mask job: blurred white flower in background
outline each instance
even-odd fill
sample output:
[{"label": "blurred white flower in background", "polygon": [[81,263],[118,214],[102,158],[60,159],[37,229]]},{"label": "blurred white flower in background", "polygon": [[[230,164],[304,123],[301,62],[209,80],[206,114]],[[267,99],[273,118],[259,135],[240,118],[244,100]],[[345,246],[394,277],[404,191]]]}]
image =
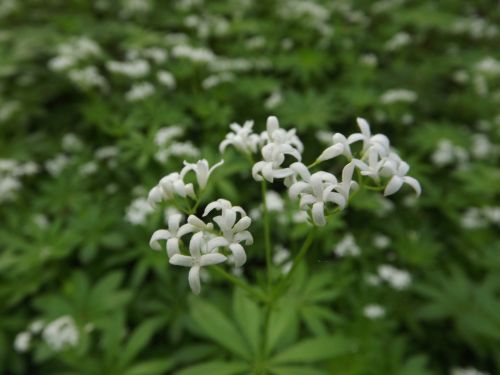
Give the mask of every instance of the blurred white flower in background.
[{"label": "blurred white flower in background", "polygon": [[266,99],[264,103],[264,107],[269,110],[271,110],[275,108],[281,104],[283,100],[283,98],[282,93],[278,90],[271,92],[271,94]]},{"label": "blurred white flower in background", "polygon": [[392,89],[388,90],[381,95],[380,101],[384,104],[390,104],[400,102],[406,103],[410,103],[415,102],[418,98],[418,94],[413,91],[405,89]]},{"label": "blurred white flower in background", "polygon": [[409,272],[402,270],[396,268],[390,265],[380,265],[378,268],[378,275],[382,280],[386,281],[389,285],[395,289],[400,290],[406,289],[411,283],[412,278]]},{"label": "blurred white flower in background", "polygon": [[468,367],[466,368],[456,368],[451,371],[450,375],[489,375],[489,373],[483,372],[476,369],[472,367]]},{"label": "blurred white flower in background", "polygon": [[26,352],[29,350],[31,343],[32,337],[30,332],[24,331],[26,332],[21,332],[17,334],[14,343],[14,348],[17,352],[22,353]]},{"label": "blurred white flower in background", "polygon": [[412,39],[411,38],[410,34],[409,34],[405,32],[399,32],[396,34],[390,39],[386,42],[385,47],[386,50],[393,51],[401,49],[401,48],[410,44]]},{"label": "blurred white flower in background", "polygon": [[377,319],[381,318],[385,316],[385,309],[381,306],[377,304],[369,304],[371,305],[366,305],[363,309],[363,314],[366,318],[371,319]]},{"label": "blurred white flower in background", "polygon": [[148,82],[142,82],[133,85],[130,90],[126,92],[125,96],[126,100],[131,102],[140,101],[145,99],[153,95],[156,91],[155,86]]},{"label": "blurred white flower in background", "polygon": [[127,208],[126,211],[125,220],[134,225],[145,224],[147,217],[155,210],[151,206],[146,198],[140,197],[133,200]]},{"label": "blurred white flower in background", "polygon": [[351,256],[355,257],[361,255],[361,249],[357,244],[354,237],[351,233],[347,233],[335,246],[333,250],[334,254],[339,257]]},{"label": "blurred white flower in background", "polygon": [[78,344],[80,335],[77,327],[72,317],[68,315],[59,318],[47,324],[43,331],[42,336],[48,346],[55,351],[60,351],[70,347],[74,347]]},{"label": "blurred white flower in background", "polygon": [[376,234],[373,239],[373,244],[375,248],[380,249],[385,249],[390,246],[391,242],[391,239],[387,236],[379,233],[380,234]]}]

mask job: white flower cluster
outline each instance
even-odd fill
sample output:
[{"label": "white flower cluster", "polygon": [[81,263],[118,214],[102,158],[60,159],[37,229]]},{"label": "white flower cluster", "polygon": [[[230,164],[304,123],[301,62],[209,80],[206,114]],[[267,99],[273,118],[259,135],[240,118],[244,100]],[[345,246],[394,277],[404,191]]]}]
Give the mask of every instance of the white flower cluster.
[{"label": "white flower cluster", "polygon": [[402,290],[407,288],[411,284],[412,278],[410,273],[404,270],[397,269],[391,265],[382,265],[378,267],[378,276],[379,280],[382,280],[386,282],[393,288],[397,290]]},{"label": "white flower cluster", "polygon": [[461,224],[463,228],[468,229],[473,229],[486,228],[489,224],[500,226],[500,207],[488,206],[483,208],[474,207],[468,208],[463,214],[461,218]]},{"label": "white flower cluster", "polygon": [[190,141],[182,142],[176,140],[184,134],[184,130],[182,125],[172,125],[172,126],[160,128],[155,135],[154,141],[159,150],[155,154],[155,158],[159,163],[165,164],[171,156],[179,157],[197,158],[200,153],[199,149],[195,147]]},{"label": "white flower cluster", "polygon": [[467,164],[469,160],[469,156],[467,151],[465,148],[455,145],[451,140],[447,139],[443,139],[439,141],[436,149],[431,156],[431,159],[434,164],[439,167],[443,167],[451,165],[456,163],[460,168]]},{"label": "white flower cluster", "polygon": [[367,318],[372,320],[381,318],[385,316],[385,309],[381,305],[375,304],[369,304],[371,305],[366,305],[363,309],[363,315]]},{"label": "white flower cluster", "polygon": [[17,334],[14,343],[14,348],[17,352],[22,353],[27,352],[31,347],[33,338],[40,334],[42,338],[53,351],[61,351],[77,345],[80,337],[79,331],[72,317],[68,315],[64,315],[46,325],[42,320],[38,320],[34,321],[29,325],[28,329]]},{"label": "white flower cluster", "polygon": [[77,345],[79,341],[79,332],[74,320],[71,316],[67,315],[59,318],[49,323],[43,330],[42,337],[50,348],[55,351],[60,351]]},{"label": "white flower cluster", "polygon": [[354,236],[348,232],[343,238],[340,242],[337,243],[333,250],[334,254],[339,257],[351,256],[355,257],[360,255],[361,251],[355,240]]},{"label": "white flower cluster", "polygon": [[84,89],[98,88],[104,90],[108,88],[108,84],[106,80],[99,71],[97,67],[91,64],[91,63],[102,54],[100,46],[94,41],[86,37],[80,37],[62,45],[58,46],[57,51],[58,55],[50,60],[48,64],[50,69],[56,72],[63,72],[67,77],[70,80],[78,86]]},{"label": "white flower cluster", "polygon": [[[230,259],[228,255],[230,254],[235,267],[241,267],[246,261],[246,254],[242,244],[251,245],[254,239],[248,230],[252,220],[247,216],[245,211],[240,206],[232,206],[231,202],[223,199],[208,203],[202,216],[206,218],[213,211],[220,211],[220,214],[212,218],[211,222],[207,223],[195,215],[189,215],[187,222],[181,225],[185,216],[181,214],[170,215],[168,219],[168,230],[160,229],[153,233],[149,245],[156,250],[161,250],[159,240],[166,240],[166,250],[171,264],[190,268],[188,280],[193,293],[199,294],[201,290],[200,271],[202,267],[222,263]],[[188,248],[189,255],[182,254],[183,246],[182,238],[191,233]]]},{"label": "white flower cluster", "polygon": [[[310,168],[301,162],[303,146],[294,129],[286,131],[280,127],[277,117],[271,116],[267,119],[266,130],[261,135],[253,133],[253,123],[248,121],[242,126],[235,124],[230,125],[232,130],[220,145],[221,153],[230,145],[247,154],[260,152],[263,160],[256,162],[252,169],[253,178],[258,181],[266,180],[272,183],[276,179],[284,179],[284,183],[289,189],[289,194],[292,199],[300,199],[300,208],[310,213],[314,224],[320,226],[326,225],[325,211],[331,211],[332,204],[341,210],[347,205],[351,192],[359,187],[353,176],[356,169],[364,176],[369,177],[378,185],[383,185],[383,180],[387,179],[384,192],[386,196],[396,193],[405,184],[411,186],[419,196],[421,192],[420,184],[415,178],[408,176],[409,166],[391,149],[389,139],[383,134],[372,135],[369,125],[364,119],[358,118],[358,125],[361,131],[346,137],[338,132],[332,136],[333,144],[324,150],[313,165],[341,156],[347,157],[348,163],[343,167],[340,181],[334,174],[324,171],[311,173]],[[351,146],[360,141],[362,145],[359,158],[355,158]]]},{"label": "white flower cluster", "polygon": [[405,89],[392,89],[383,93],[380,99],[381,102],[385,104],[390,104],[399,102],[406,103],[410,103],[415,102],[418,98],[418,94],[413,91]]},{"label": "white flower cluster", "polygon": [[22,163],[16,160],[10,159],[0,159],[0,202],[9,201],[15,199],[17,191],[21,189],[22,186],[21,177],[33,175],[38,172],[38,165],[33,162]]},{"label": "white flower cluster", "polygon": [[78,65],[79,63],[88,59],[98,57],[101,53],[101,49],[95,41],[86,37],[78,37],[80,38],[74,39],[67,43],[59,45],[57,49],[58,55],[49,61],[49,68],[55,71],[66,71]]},{"label": "white flower cluster", "polygon": [[451,375],[489,375],[489,373],[483,372],[476,369],[472,367],[468,367],[466,368],[455,368],[451,371]]}]

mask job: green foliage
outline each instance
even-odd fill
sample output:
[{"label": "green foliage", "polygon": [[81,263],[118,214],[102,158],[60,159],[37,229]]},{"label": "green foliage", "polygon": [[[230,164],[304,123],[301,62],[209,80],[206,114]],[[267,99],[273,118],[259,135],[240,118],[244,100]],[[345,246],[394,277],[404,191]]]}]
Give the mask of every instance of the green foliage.
[{"label": "green foliage", "polygon": [[[489,374],[500,373],[500,243],[499,234],[500,171],[500,66],[500,11],[491,1],[421,0],[350,1],[298,0],[249,1],[59,0],[1,0],[0,13],[0,374],[178,375],[307,375],[452,374],[453,369],[472,367]],[[198,207],[222,196],[256,214],[251,230],[255,239],[240,280],[254,280],[251,291],[233,288],[215,272],[202,275],[206,285],[201,296],[191,297],[183,272],[170,266],[164,252],[154,252],[147,246],[152,230],[165,227],[164,212],[149,212],[140,201],[159,178],[182,167],[182,161],[206,157],[211,165],[222,158],[217,148],[232,123],[254,120],[256,132],[264,130],[264,119],[271,114],[278,115],[284,128],[296,127],[307,151],[303,161],[312,162],[326,146],[322,133],[354,133],[356,116],[369,119],[374,133],[386,133],[423,186],[422,198],[415,202],[406,190],[390,200],[363,189],[349,207],[319,230],[304,263],[296,270],[285,294],[278,299],[279,283],[312,227],[295,216],[297,205],[284,196],[282,210],[270,212],[272,242],[290,251],[287,259],[275,262],[269,287],[266,280],[260,187],[249,179],[252,164],[229,149],[224,153],[225,165],[214,173]],[[79,340],[56,350],[47,338],[46,327],[68,317]],[[403,288],[380,277],[380,268],[389,264],[412,278]],[[146,72],[119,73],[111,68],[110,62],[127,63],[146,60]],[[360,256],[343,255],[337,249],[349,233],[353,236]],[[183,133],[158,146],[159,130],[176,126]],[[198,47],[198,59],[179,56],[178,46]],[[390,100],[392,90],[409,90],[416,98]],[[18,339],[21,332],[31,332],[27,350],[20,349]],[[286,194],[275,184],[270,189]],[[41,321],[41,331],[32,328]]]}]

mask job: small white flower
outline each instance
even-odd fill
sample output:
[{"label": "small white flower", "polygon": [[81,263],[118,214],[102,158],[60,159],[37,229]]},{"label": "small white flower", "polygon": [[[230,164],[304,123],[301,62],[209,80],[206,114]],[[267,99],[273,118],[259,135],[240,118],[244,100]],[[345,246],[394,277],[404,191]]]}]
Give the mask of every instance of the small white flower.
[{"label": "small white flower", "polygon": [[166,247],[167,253],[169,258],[176,254],[180,254],[180,250],[179,246],[181,238],[185,235],[189,233],[193,232],[197,230],[197,228],[191,224],[185,224],[181,226],[180,224],[183,219],[183,215],[179,214],[173,214],[168,217],[168,230],[161,229],[154,232],[151,238],[149,243],[151,248],[155,250],[161,250],[161,246],[159,244],[159,240],[166,240]]},{"label": "small white flower", "polygon": [[187,197],[196,198],[193,185],[192,183],[185,184],[183,180],[184,176],[182,173],[174,172],[162,178],[157,186],[153,187],[150,191],[148,195],[148,202],[153,206],[157,203],[161,201],[167,201],[173,199],[176,194],[184,198]]},{"label": "small white flower", "polygon": [[355,241],[354,236],[348,232],[343,238],[335,247],[333,251],[336,255],[340,257],[349,256],[359,256],[361,252],[359,247]]},{"label": "small white flower", "polygon": [[[234,263],[236,267],[241,267],[246,261],[246,254],[243,247],[240,243],[243,242],[247,245],[253,244],[253,238],[250,232],[246,230],[251,224],[251,220],[240,206],[232,206],[230,202],[224,199],[220,199],[207,205],[203,216],[207,216],[213,209],[221,211],[220,215],[213,218],[213,220],[218,226],[222,233],[224,241],[219,242],[220,246],[228,247],[232,254],[234,259]],[[237,214],[240,213],[240,218],[237,222]]]},{"label": "small white flower", "polygon": [[15,339],[14,344],[14,348],[17,352],[22,353],[24,353],[28,351],[30,347],[32,337],[30,332],[24,331],[26,332],[22,332],[18,333]]},{"label": "small white flower", "polygon": [[232,131],[226,135],[225,140],[222,141],[219,147],[220,152],[223,153],[227,146],[232,145],[239,151],[245,153],[254,153],[257,151],[260,141],[259,135],[253,133],[253,121],[246,121],[242,126],[236,123],[232,123],[230,127]]},{"label": "small white flower", "polygon": [[161,71],[157,73],[157,78],[160,83],[170,89],[174,89],[176,86],[176,82],[175,78],[172,73],[171,73],[167,71]]},{"label": "small white flower", "polygon": [[144,224],[146,220],[147,216],[149,216],[154,210],[153,208],[145,198],[140,197],[132,201],[126,210],[125,220],[134,225]]},{"label": "small white flower", "polygon": [[476,369],[472,367],[467,367],[469,368],[456,368],[452,370],[451,375],[489,375],[489,373],[483,372]]},{"label": "small white flower", "polygon": [[[403,161],[399,161],[399,162],[390,167],[390,173],[393,174],[386,187],[384,191],[384,196],[392,195],[401,189],[402,185],[406,183],[413,188],[418,196],[421,194],[421,187],[419,182],[414,178],[406,175],[410,168],[408,164]],[[383,166],[387,169],[387,164]]]},{"label": "small white flower", "polygon": [[271,190],[266,193],[265,201],[266,199],[266,204],[268,211],[275,211],[280,212],[284,210],[284,202],[280,195],[275,191]]},{"label": "small white flower", "polygon": [[43,329],[45,325],[44,321],[40,320],[36,320],[32,322],[29,327],[29,331],[34,334],[36,334],[40,333]]},{"label": "small white flower", "polygon": [[65,315],[49,323],[43,331],[42,337],[51,348],[55,351],[59,351],[77,345],[79,340],[79,333],[75,323],[71,316]]},{"label": "small white flower", "polygon": [[140,101],[145,99],[151,96],[155,93],[155,87],[151,83],[147,82],[143,82],[132,85],[132,87],[125,95],[126,100],[131,102]]},{"label": "small white flower", "polygon": [[271,110],[275,108],[281,104],[283,100],[283,99],[282,95],[280,91],[275,91],[271,93],[271,94],[265,101],[264,105],[266,109]]},{"label": "small white flower", "polygon": [[378,267],[378,274],[381,279],[387,282],[395,289],[400,290],[404,289],[408,287],[412,280],[411,275],[406,271],[398,269],[390,265],[382,265]]},{"label": "small white flower", "polygon": [[187,163],[185,160],[184,163],[185,167],[181,170],[181,175],[186,175],[190,171],[194,171],[200,189],[202,190],[207,186],[208,180],[210,176],[216,168],[220,167],[224,163],[224,159],[215,164],[210,168],[207,160],[205,158],[194,163]]},{"label": "small white flower", "polygon": [[163,146],[165,145],[174,139],[177,138],[183,134],[183,128],[179,125],[171,125],[173,126],[165,127],[161,128],[156,132],[154,140],[156,145],[159,146]]},{"label": "small white flower", "polygon": [[363,312],[364,316],[370,319],[377,319],[381,318],[385,316],[385,310],[382,306],[375,304],[371,304],[364,307]]},{"label": "small white flower", "polygon": [[286,155],[290,156],[300,162],[303,145],[295,134],[295,130],[286,131],[280,128],[278,120],[274,115],[267,118],[267,131],[262,134],[262,139],[267,143],[261,150],[263,161],[256,162],[252,169],[252,176],[257,181],[262,181],[263,178],[272,183],[275,177],[279,179],[289,177],[295,173],[289,168],[282,168]]},{"label": "small white flower", "polygon": [[311,175],[306,166],[302,163],[296,162],[291,165],[291,169],[303,179],[292,184],[289,189],[289,194],[291,199],[296,199],[300,196],[300,206],[303,210],[307,207],[311,207],[312,218],[314,223],[319,226],[326,225],[325,212],[325,204],[329,202],[334,203],[343,209],[347,202],[343,195],[333,191],[338,185],[337,179],[333,174],[321,171]]},{"label": "small white flower", "polygon": [[380,101],[385,104],[390,104],[399,102],[403,102],[410,103],[414,102],[418,99],[418,95],[414,92],[410,90],[402,89],[394,89],[386,91],[381,97]]},{"label": "small white flower", "polygon": [[382,234],[376,234],[373,239],[373,245],[378,249],[384,249],[388,247],[390,245],[391,241],[389,237]]},{"label": "small white flower", "polygon": [[201,233],[196,233],[191,239],[189,246],[190,256],[175,254],[169,260],[170,264],[186,267],[190,267],[189,275],[188,278],[190,287],[194,294],[198,294],[201,292],[200,271],[201,267],[222,263],[227,259],[226,256],[216,252],[211,252],[217,247],[217,243],[208,241],[208,242],[201,240]]}]

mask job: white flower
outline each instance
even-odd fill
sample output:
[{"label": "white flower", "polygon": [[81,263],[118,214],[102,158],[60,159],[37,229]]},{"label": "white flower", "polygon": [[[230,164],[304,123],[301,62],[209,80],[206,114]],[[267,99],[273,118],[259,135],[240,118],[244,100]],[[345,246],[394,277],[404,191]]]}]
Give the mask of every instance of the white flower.
[{"label": "white flower", "polygon": [[407,288],[411,282],[412,279],[410,274],[406,271],[398,269],[390,265],[382,265],[378,267],[378,274],[381,279],[387,282],[395,289],[401,290]]},{"label": "white flower", "polygon": [[159,244],[159,240],[166,240],[166,247],[169,258],[176,254],[180,254],[179,244],[182,237],[187,234],[193,232],[197,230],[197,228],[191,224],[185,224],[181,226],[180,224],[183,219],[183,214],[173,214],[168,217],[168,230],[161,229],[154,232],[151,238],[149,243],[151,248],[155,250],[161,250],[161,246]]},{"label": "white flower", "polygon": [[165,127],[161,128],[156,132],[154,140],[156,145],[160,146],[164,146],[172,140],[182,135],[183,133],[183,128],[179,125],[173,125],[169,127]]},{"label": "white flower", "polygon": [[333,174],[322,171],[315,173],[311,175],[306,166],[302,163],[296,162],[291,165],[291,169],[301,176],[302,181],[295,182],[290,186],[289,191],[290,198],[295,199],[300,195],[300,206],[303,210],[307,207],[311,207],[312,218],[314,223],[319,226],[326,225],[325,212],[325,204],[329,202],[337,204],[341,209],[344,208],[347,202],[343,195],[332,191],[337,187],[338,183],[336,178]]},{"label": "white flower", "polygon": [[145,198],[140,197],[132,201],[128,208],[127,208],[125,217],[128,222],[134,225],[144,224],[148,215],[150,215],[154,210],[153,208]]},{"label": "white flower", "polygon": [[58,176],[66,166],[70,163],[70,159],[64,154],[59,154],[54,158],[46,161],[45,163],[45,167],[49,173],[53,176]]},{"label": "white flower", "polygon": [[393,89],[385,92],[381,95],[380,101],[385,104],[390,104],[398,102],[403,102],[410,103],[414,102],[418,99],[418,95],[414,91],[403,89]]},{"label": "white flower", "polygon": [[282,95],[280,91],[275,91],[271,93],[271,94],[265,101],[264,105],[266,109],[270,110],[275,108],[279,105],[280,105],[283,100],[283,99]]},{"label": "white flower", "polygon": [[149,74],[150,70],[150,64],[145,60],[140,59],[138,60],[123,62],[111,61],[107,63],[107,67],[110,72],[124,75],[131,78],[140,78],[145,76]]},{"label": "white flower", "polygon": [[176,86],[176,82],[175,78],[172,73],[171,73],[167,71],[161,71],[157,73],[157,78],[160,83],[170,89],[174,89]]},{"label": "white flower", "polygon": [[392,176],[387,185],[384,191],[384,196],[392,195],[401,189],[401,188],[405,183],[412,187],[415,191],[418,197],[421,193],[421,187],[419,182],[414,178],[406,175],[410,169],[409,165],[405,162],[400,160],[395,161],[393,159],[387,161],[384,165],[384,169],[389,171]]},{"label": "white flower", "polygon": [[451,373],[451,375],[489,375],[489,373],[483,372],[480,371],[472,367],[467,367],[469,368],[454,368]]},{"label": "white flower", "polygon": [[340,257],[349,256],[360,256],[360,248],[356,243],[353,235],[348,232],[343,238],[335,247],[333,251],[336,255]]},{"label": "white flower", "polygon": [[283,168],[281,167],[284,162],[287,155],[299,161],[301,160],[301,153],[303,145],[295,134],[295,130],[286,131],[280,128],[277,117],[271,116],[267,118],[267,131],[262,134],[262,138],[268,143],[261,150],[263,161],[256,162],[252,169],[252,176],[257,181],[262,181],[263,178],[272,183],[275,178],[284,178],[290,176],[295,172],[289,168]]},{"label": "white flower", "polygon": [[155,88],[151,83],[147,82],[143,82],[135,84],[132,87],[125,95],[126,100],[131,102],[143,100],[151,96],[155,93]]},{"label": "white flower", "polygon": [[[196,198],[193,185],[192,183],[185,184],[183,180],[184,176],[182,170],[181,173],[175,172],[171,173],[160,180],[159,184],[151,189],[148,195],[148,202],[153,206],[157,203],[161,201],[167,201],[173,199],[175,194],[176,194],[184,198],[189,196],[194,199]],[[185,174],[188,171],[184,171]]]},{"label": "white flower", "polygon": [[63,150],[64,150],[68,152],[76,152],[81,151],[83,147],[83,143],[78,136],[77,136],[73,133],[66,133],[63,137],[61,142]]},{"label": "white flower", "polygon": [[378,319],[384,316],[385,314],[385,310],[382,306],[375,304],[371,304],[364,307],[363,312],[364,316],[370,319]]},{"label": "white flower", "polygon": [[351,151],[350,144],[356,140],[350,140],[340,133],[336,133],[332,136],[333,144],[323,151],[321,155],[318,157],[317,161],[323,161],[331,159],[336,157],[340,155],[344,155],[346,157],[351,160],[353,156]]},{"label": "white flower", "polygon": [[372,135],[369,123],[365,119],[361,118],[357,118],[357,123],[362,133],[354,133],[348,137],[348,143],[351,144],[358,141],[363,141],[363,152],[366,152],[372,149],[376,151],[379,156],[385,156],[389,154],[390,150],[390,141],[386,136],[382,134],[378,134]]},{"label": "white flower", "polygon": [[194,163],[187,163],[185,160],[184,163],[185,167],[181,170],[181,175],[186,175],[190,171],[194,171],[200,189],[202,190],[207,186],[208,180],[210,176],[216,168],[220,167],[224,163],[224,159],[215,164],[210,168],[207,160],[205,158]]},{"label": "white flower", "polygon": [[260,140],[259,135],[253,133],[253,121],[246,121],[242,126],[236,123],[229,124],[232,131],[227,134],[225,138],[220,144],[219,149],[222,154],[227,146],[232,145],[239,151],[245,153],[254,153],[257,151]]},{"label": "white flower", "polygon": [[217,242],[203,241],[201,233],[198,233],[192,236],[189,246],[190,256],[178,254],[174,254],[169,261],[170,264],[179,266],[190,267],[189,275],[188,278],[190,287],[194,294],[199,294],[201,290],[200,275],[200,271],[201,267],[222,263],[227,259],[224,255],[216,252],[212,252],[217,246]]},{"label": "white flower", "polygon": [[29,329],[31,333],[36,334],[40,333],[43,329],[45,324],[44,321],[40,320],[35,320],[30,324]]},{"label": "white flower", "polygon": [[[224,241],[218,243],[221,245],[227,247],[232,253],[234,260],[235,267],[241,267],[246,261],[246,254],[243,247],[240,243],[243,242],[247,245],[253,244],[253,238],[250,232],[246,230],[251,224],[251,220],[240,206],[232,206],[230,202],[224,199],[220,199],[209,204],[208,204],[204,212],[203,216],[207,216],[213,209],[221,211],[220,215],[213,218],[213,220],[218,226],[222,233]],[[241,217],[237,222],[237,214],[239,213]]]},{"label": "white flower", "polygon": [[387,248],[390,244],[391,243],[391,239],[389,237],[382,234],[376,234],[373,239],[373,243],[374,247],[379,249],[383,249]]},{"label": "white flower", "polygon": [[266,204],[268,211],[277,211],[279,212],[284,210],[284,202],[280,194],[272,190],[268,191],[267,191],[265,199],[266,200]]},{"label": "white flower", "polygon": [[17,334],[14,343],[14,348],[17,352],[22,353],[26,352],[29,350],[31,342],[32,337],[30,332],[25,331]]},{"label": "white flower", "polygon": [[59,318],[53,321],[46,326],[42,333],[43,338],[49,346],[55,351],[59,351],[67,348],[72,346],[76,346],[79,340],[79,333],[74,321],[71,316],[66,315]]}]

